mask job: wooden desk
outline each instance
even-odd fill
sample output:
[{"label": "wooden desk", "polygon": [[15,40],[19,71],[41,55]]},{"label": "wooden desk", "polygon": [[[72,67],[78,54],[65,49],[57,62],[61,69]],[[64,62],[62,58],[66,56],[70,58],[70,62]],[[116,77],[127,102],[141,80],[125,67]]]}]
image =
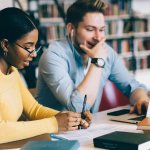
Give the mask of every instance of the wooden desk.
[{"label": "wooden desk", "polygon": [[9,149],[19,148],[23,146],[25,144],[30,141],[36,141],[40,140],[38,141],[46,140],[50,140],[50,138],[49,134],[44,134],[42,135],[37,136],[30,138],[26,139],[13,142],[6,143],[4,144],[0,144],[0,150]]}]

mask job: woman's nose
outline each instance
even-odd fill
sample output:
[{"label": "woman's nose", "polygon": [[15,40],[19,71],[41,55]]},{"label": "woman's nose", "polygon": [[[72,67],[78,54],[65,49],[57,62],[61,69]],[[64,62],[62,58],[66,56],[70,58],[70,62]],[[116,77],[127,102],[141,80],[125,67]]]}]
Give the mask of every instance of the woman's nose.
[{"label": "woman's nose", "polygon": [[29,56],[33,58],[37,56],[37,52],[35,51],[33,51]]}]

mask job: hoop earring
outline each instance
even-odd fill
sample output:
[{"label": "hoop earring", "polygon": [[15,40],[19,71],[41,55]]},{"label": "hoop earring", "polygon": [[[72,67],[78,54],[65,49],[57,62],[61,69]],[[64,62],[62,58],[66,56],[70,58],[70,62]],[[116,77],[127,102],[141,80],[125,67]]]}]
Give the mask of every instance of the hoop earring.
[{"label": "hoop earring", "polygon": [[4,56],[7,56],[7,51],[4,51]]}]

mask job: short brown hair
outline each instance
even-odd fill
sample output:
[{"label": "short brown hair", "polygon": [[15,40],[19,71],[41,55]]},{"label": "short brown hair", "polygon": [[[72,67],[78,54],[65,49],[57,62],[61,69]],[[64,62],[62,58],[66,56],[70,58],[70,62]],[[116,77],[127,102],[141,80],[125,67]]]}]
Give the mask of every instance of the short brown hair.
[{"label": "short brown hair", "polygon": [[68,8],[67,13],[66,20],[66,24],[69,23],[71,23],[75,25],[75,26],[79,25],[77,24],[82,21],[84,16],[85,16],[86,13],[93,12],[97,12],[104,13],[105,7],[106,9],[106,4],[101,0],[78,0],[75,2]]}]

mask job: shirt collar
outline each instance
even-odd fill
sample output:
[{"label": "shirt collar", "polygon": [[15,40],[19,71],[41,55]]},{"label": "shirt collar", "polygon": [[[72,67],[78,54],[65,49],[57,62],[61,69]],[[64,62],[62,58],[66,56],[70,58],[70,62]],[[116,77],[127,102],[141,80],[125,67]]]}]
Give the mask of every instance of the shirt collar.
[{"label": "shirt collar", "polygon": [[77,50],[73,45],[69,37],[67,35],[66,37],[67,41],[75,57],[76,61],[77,62],[81,65],[82,64],[83,66],[82,62],[82,58],[80,54]]}]

